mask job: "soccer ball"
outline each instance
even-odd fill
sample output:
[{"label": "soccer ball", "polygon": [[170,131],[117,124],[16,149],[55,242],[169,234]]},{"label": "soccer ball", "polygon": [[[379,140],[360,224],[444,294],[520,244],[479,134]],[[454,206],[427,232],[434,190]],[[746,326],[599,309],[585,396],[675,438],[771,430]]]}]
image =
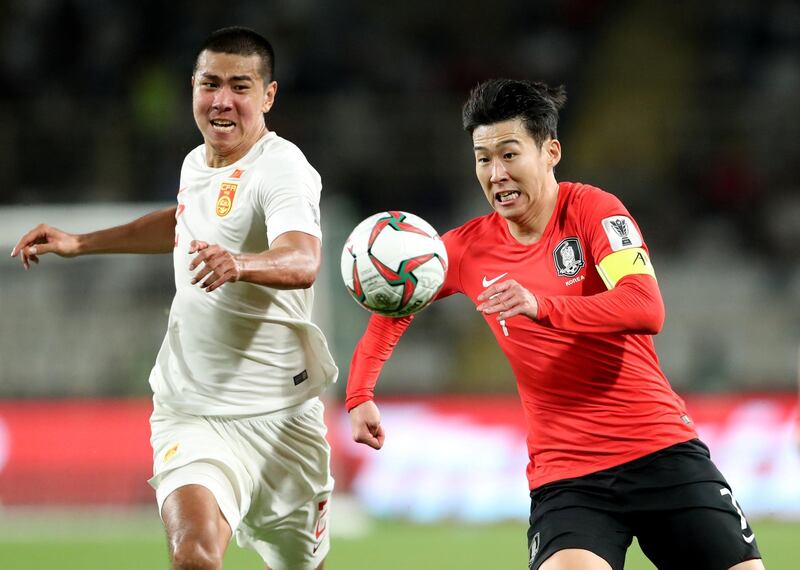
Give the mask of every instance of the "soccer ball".
[{"label": "soccer ball", "polygon": [[444,244],[434,228],[419,216],[401,211],[385,211],[370,216],[357,225],[346,241],[341,255],[341,270],[344,283],[354,299],[367,310],[386,316],[400,317],[416,313],[431,303],[443,285],[447,267],[447,254]]}]

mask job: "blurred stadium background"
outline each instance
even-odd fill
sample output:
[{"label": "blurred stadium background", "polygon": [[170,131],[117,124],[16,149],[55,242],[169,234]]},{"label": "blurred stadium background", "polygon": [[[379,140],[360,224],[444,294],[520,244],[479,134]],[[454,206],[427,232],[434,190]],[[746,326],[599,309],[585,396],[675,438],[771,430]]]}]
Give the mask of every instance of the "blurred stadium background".
[{"label": "blurred stadium background", "polygon": [[[316,314],[341,368],[341,381],[327,395],[340,509],[336,511],[330,568],[521,568],[524,563],[527,501],[524,442],[513,377],[488,331],[465,299],[449,299],[425,311],[403,339],[379,385],[388,445],[378,454],[352,445],[341,404],[349,357],[368,315],[349,299],[337,273],[343,239],[360,219],[383,208],[405,209],[420,214],[443,231],[487,210],[474,176],[469,140],[460,128],[460,105],[475,82],[493,76],[536,78],[567,85],[569,100],[559,133],[565,152],[556,177],[593,183],[619,195],[640,223],[649,244],[667,307],[666,327],[656,340],[663,365],[675,388],[686,397],[699,428],[754,524],[768,568],[797,568],[791,553],[800,529],[800,472],[796,431],[800,287],[800,5],[793,0],[677,2],[578,0],[405,3],[306,0],[212,3],[75,0],[6,0],[0,4],[0,100],[6,110],[0,135],[0,244],[8,252],[23,232],[42,221],[76,232],[112,225],[174,200],[182,156],[201,141],[191,117],[189,81],[195,48],[213,28],[245,24],[269,36],[277,51],[278,102],[269,119],[272,128],[299,145],[324,178],[325,267],[317,288]],[[6,256],[0,263],[0,568],[166,568],[165,548],[147,479],[150,470],[147,377],[163,334],[173,289],[170,257],[112,256],[46,260],[29,274]],[[233,548],[226,568],[259,568],[256,559]],[[629,568],[651,568],[635,551]]]}]

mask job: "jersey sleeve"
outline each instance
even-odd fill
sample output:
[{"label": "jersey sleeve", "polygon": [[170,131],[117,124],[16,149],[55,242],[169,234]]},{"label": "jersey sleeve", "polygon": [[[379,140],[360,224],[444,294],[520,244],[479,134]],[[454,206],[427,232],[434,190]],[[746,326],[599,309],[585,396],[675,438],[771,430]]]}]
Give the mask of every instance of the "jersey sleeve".
[{"label": "jersey sleeve", "polygon": [[461,238],[460,228],[446,232],[442,237],[448,256],[447,271],[444,284],[437,295],[436,299],[442,299],[456,293],[460,293],[464,291],[461,285],[460,268],[466,242]]},{"label": "jersey sleeve", "polygon": [[346,390],[346,397],[345,406],[348,412],[353,408],[365,402],[373,399],[375,386],[384,364],[391,355],[398,341],[413,319],[413,316],[394,318],[372,315],[366,329],[356,347],[351,361]]},{"label": "jersey sleeve", "polygon": [[536,296],[539,306],[536,321],[548,327],[574,332],[605,333],[657,334],[661,330],[665,317],[665,311],[662,298],[656,280],[639,274],[623,277],[614,289],[589,296]]},{"label": "jersey sleeve", "polygon": [[267,230],[267,240],[270,245],[281,234],[291,231],[300,231],[318,238],[322,237],[320,222],[319,202],[321,191],[321,183],[319,175],[305,160],[301,155],[294,156],[290,153],[281,153],[278,157],[266,163],[261,170],[261,180],[257,190],[257,199],[263,211]]},{"label": "jersey sleeve", "polygon": [[[413,315],[400,318],[394,318],[372,315],[362,337],[355,348],[351,363],[347,384],[345,405],[348,412],[360,404],[373,399],[375,386],[384,364],[391,355],[397,343],[413,319]],[[436,298],[438,300],[462,291],[459,269],[466,242],[461,235],[461,227],[445,233],[442,237],[448,256],[445,281]]]},{"label": "jersey sleeve", "polygon": [[581,209],[579,216],[583,232],[595,263],[595,268],[609,290],[594,295],[584,296],[552,296],[536,295],[539,306],[536,322],[555,328],[574,332],[655,334],[660,331],[664,320],[664,306],[647,249],[638,226],[622,203],[614,195],[598,190],[585,198],[582,204],[575,205]]},{"label": "jersey sleeve", "polygon": [[655,279],[656,275],[649,258],[649,253],[638,225],[618,198],[611,194],[598,190],[585,199],[582,208],[582,222],[595,264],[596,269],[608,289],[612,289],[626,275],[648,275]]}]

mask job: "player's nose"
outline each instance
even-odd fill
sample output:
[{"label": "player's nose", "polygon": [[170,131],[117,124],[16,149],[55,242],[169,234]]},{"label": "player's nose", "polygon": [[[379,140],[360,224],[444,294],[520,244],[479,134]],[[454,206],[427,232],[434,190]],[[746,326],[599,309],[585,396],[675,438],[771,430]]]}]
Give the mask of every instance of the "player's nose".
[{"label": "player's nose", "polygon": [[498,160],[493,160],[491,168],[491,175],[490,182],[495,183],[501,182],[508,179],[508,174],[502,162]]},{"label": "player's nose", "polygon": [[212,106],[214,109],[219,111],[229,109],[232,107],[232,91],[226,86],[219,89],[214,93],[214,97],[212,101]]}]

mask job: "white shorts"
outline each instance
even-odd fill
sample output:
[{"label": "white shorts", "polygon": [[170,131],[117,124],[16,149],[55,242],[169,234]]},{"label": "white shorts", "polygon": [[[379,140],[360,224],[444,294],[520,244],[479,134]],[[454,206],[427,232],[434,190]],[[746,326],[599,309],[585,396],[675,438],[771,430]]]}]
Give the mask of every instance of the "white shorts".
[{"label": "white shorts", "polygon": [[292,408],[265,415],[239,418],[186,415],[156,404],[151,419],[151,443],[154,454],[154,476],[148,481],[155,489],[160,513],[166,497],[179,487],[190,484],[201,484],[213,493],[240,546],[254,549],[273,570],[316,568],[324,559],[330,547],[328,514],[334,481],[330,472],[330,448],[325,438],[327,430],[323,420],[324,406],[317,397]]}]

